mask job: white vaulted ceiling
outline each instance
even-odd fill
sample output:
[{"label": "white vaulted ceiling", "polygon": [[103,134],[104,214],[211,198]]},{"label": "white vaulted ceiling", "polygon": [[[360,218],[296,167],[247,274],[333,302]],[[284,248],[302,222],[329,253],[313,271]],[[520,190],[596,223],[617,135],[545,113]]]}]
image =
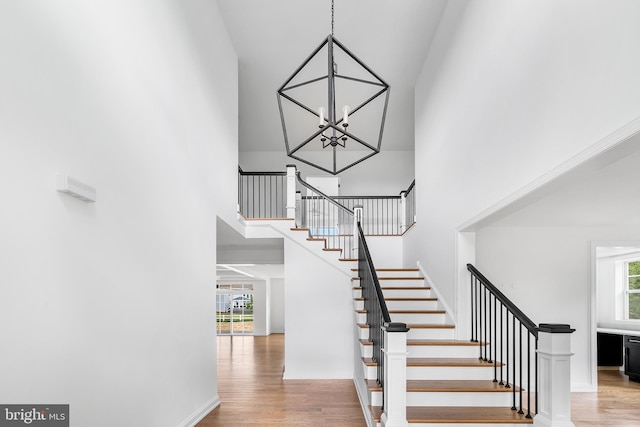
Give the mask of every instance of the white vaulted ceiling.
[{"label": "white vaulted ceiling", "polygon": [[[276,98],[276,91],[304,60],[331,33],[331,0],[217,0],[229,34],[239,58],[239,151],[284,151],[283,135]],[[414,150],[414,85],[423,63],[447,0],[335,0],[335,37],[392,86],[382,146],[382,150]]]}]

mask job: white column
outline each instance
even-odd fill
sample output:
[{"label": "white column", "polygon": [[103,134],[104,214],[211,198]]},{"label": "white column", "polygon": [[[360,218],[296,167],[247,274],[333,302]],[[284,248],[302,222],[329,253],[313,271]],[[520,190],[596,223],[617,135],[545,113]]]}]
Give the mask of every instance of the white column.
[{"label": "white column", "polygon": [[406,213],[407,206],[406,205],[406,192],[401,190],[400,195],[401,197],[400,201],[401,207],[400,212],[401,210],[400,217],[400,230],[403,234],[405,232],[407,228]]},{"label": "white column", "polygon": [[406,362],[407,358],[406,338],[408,329],[404,323],[391,323],[384,326],[384,362],[385,366],[384,373],[384,411],[381,417],[381,422],[384,427],[407,427],[409,426],[406,416],[406,408],[407,394],[406,390],[407,374]]},{"label": "white column", "polygon": [[287,195],[286,204],[287,214],[287,218],[295,219],[296,215],[296,165],[287,165]]},{"label": "white column", "polygon": [[355,259],[359,259],[359,243],[358,226],[357,228],[358,222],[362,222],[363,212],[363,207],[360,205],[356,205],[354,208],[354,214],[353,235],[353,239],[352,252],[350,258]]},{"label": "white column", "polygon": [[538,371],[539,387],[538,413],[534,418],[534,426],[543,427],[574,427],[571,418],[570,391],[570,359],[572,355],[570,346],[571,334],[574,330],[569,325],[557,324],[539,324],[538,346],[539,372]]}]

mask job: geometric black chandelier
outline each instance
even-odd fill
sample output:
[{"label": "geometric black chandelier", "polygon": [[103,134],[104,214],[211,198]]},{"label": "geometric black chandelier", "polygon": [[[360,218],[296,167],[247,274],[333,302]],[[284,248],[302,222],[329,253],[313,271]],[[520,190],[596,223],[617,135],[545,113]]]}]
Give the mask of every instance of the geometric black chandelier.
[{"label": "geometric black chandelier", "polygon": [[334,4],[331,0],[331,34],[314,50],[276,92],[286,148],[288,156],[334,175],[338,174],[380,152],[390,90],[390,86],[334,37]]}]

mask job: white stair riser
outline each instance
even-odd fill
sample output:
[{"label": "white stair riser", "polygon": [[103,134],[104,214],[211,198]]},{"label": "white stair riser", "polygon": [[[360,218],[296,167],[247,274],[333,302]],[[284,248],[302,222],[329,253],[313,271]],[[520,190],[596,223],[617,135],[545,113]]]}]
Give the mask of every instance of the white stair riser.
[{"label": "white stair riser", "polygon": [[365,339],[365,340],[369,338],[369,328],[364,328],[358,327],[358,339]]},{"label": "white stair riser", "polygon": [[[478,348],[470,346],[413,346],[409,345],[407,348],[408,353],[408,357],[420,357],[443,358],[471,358],[478,357],[479,353]],[[372,357],[373,345],[360,345],[360,353],[362,357]]]},{"label": "white stair riser", "polygon": [[472,358],[479,357],[479,348],[474,346],[454,346],[446,345],[448,346],[430,345],[407,345],[408,357],[421,357],[444,358]]},{"label": "white stair riser", "polygon": [[[407,335],[407,339],[413,339],[422,340],[426,339],[445,340],[450,340],[454,339],[454,331],[456,331],[452,328],[427,328],[421,329],[413,328],[408,331]],[[358,339],[369,339],[369,328],[362,328],[358,327],[359,332]]]},{"label": "white stair riser", "polygon": [[[492,406],[511,406],[513,397],[511,393],[507,392],[407,392],[407,406],[469,406],[473,407]],[[370,392],[370,398],[373,406],[382,406],[382,391]]]},{"label": "white stair riser", "polygon": [[370,380],[375,380],[377,377],[377,366],[367,366],[363,363],[365,371],[365,379]]},{"label": "white stair riser", "polygon": [[455,329],[451,328],[411,328],[407,333],[407,339],[415,339],[419,340],[430,339],[437,339],[449,340],[454,339]]},{"label": "white stair riser", "polygon": [[384,298],[425,298],[432,297],[430,289],[423,287],[422,288],[408,289],[394,289],[392,288],[384,289],[382,290]]},{"label": "white stair riser", "polygon": [[392,322],[397,322],[411,324],[409,323],[441,324],[445,323],[445,313],[390,313],[390,315]]},{"label": "white stair riser", "polygon": [[425,287],[424,279],[420,278],[410,279],[395,279],[389,278],[387,279],[379,280],[380,285],[382,288],[389,287],[414,287],[416,288]]},{"label": "white stair riser", "polygon": [[[436,310],[441,309],[439,305],[437,300],[399,300],[401,301],[386,300],[386,303],[388,310]],[[354,310],[364,310],[364,300],[358,300],[354,299]]]},{"label": "white stair riser", "polygon": [[[422,277],[419,271],[410,270],[398,271],[397,270],[391,271],[382,271],[376,270],[376,274],[379,279],[384,278],[395,278],[399,277],[403,278],[408,277],[415,278]],[[352,271],[352,278],[358,278],[358,271]]]},{"label": "white stair riser", "polygon": [[[503,423],[465,423],[463,424],[458,424],[459,425],[465,427],[521,427],[526,426],[532,424],[525,424]],[[446,423],[411,423],[410,426],[413,427],[452,427],[456,425],[456,424]],[[381,423],[377,423],[375,427],[381,427]]]},{"label": "white stair riser", "polygon": [[436,393],[430,392],[407,392],[407,406],[469,406],[473,407],[492,406],[511,406],[512,402],[512,394],[507,392],[440,392]]},{"label": "white stair riser", "polygon": [[373,349],[373,345],[363,345],[361,342],[360,347],[360,353],[362,357],[368,358],[372,357]]},{"label": "white stair riser", "polygon": [[[415,323],[438,324],[444,324],[445,320],[445,313],[390,313],[391,320],[394,322],[407,323]],[[356,312],[356,317],[357,323],[366,323],[367,317],[367,312]]]},{"label": "white stair riser", "polygon": [[407,379],[419,380],[423,379],[428,380],[493,380],[493,367],[462,367],[458,366],[454,367],[430,366],[407,366]]},{"label": "white stair riser", "polygon": [[[493,380],[493,368],[481,367],[457,367],[427,366],[407,366],[407,380],[414,380]],[[365,366],[365,373],[366,379],[375,380],[377,375],[377,368],[375,365],[371,366]]]},{"label": "white stair riser", "polygon": [[393,271],[381,271],[377,270],[376,273],[378,277],[378,278],[395,277],[420,277],[421,275],[419,271],[420,270],[415,270]]},{"label": "white stair riser", "polygon": [[396,301],[386,299],[386,303],[388,310],[435,310],[440,308],[437,300],[431,300],[427,301],[421,300],[414,300]]}]

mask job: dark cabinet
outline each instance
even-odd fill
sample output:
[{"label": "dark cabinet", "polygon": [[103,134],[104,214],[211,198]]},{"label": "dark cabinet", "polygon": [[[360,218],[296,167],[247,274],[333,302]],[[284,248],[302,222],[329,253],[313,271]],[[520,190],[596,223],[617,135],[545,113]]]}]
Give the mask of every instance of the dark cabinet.
[{"label": "dark cabinet", "polygon": [[624,335],[625,361],[625,374],[628,375],[630,380],[640,382],[640,337]]},{"label": "dark cabinet", "polygon": [[598,366],[623,366],[623,336],[618,334],[600,333],[597,334],[597,354]]}]

